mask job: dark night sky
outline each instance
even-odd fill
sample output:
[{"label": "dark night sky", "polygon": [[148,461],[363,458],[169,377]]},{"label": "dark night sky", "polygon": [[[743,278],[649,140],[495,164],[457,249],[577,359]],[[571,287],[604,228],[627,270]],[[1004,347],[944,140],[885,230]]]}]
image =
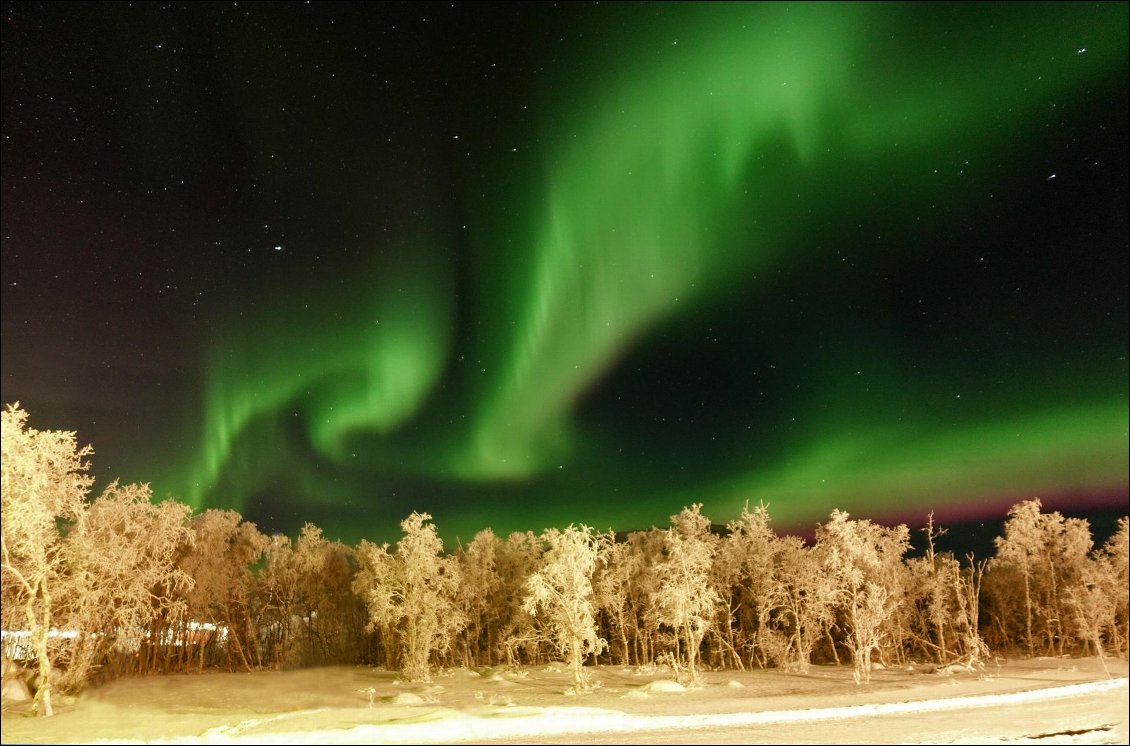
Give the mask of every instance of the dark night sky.
[{"label": "dark night sky", "polygon": [[1127,4],[465,4],[55,3],[2,6],[2,395],[29,410],[33,428],[74,430],[94,446],[97,477],[143,481],[194,506],[236,508],[265,530],[293,532],[309,519],[346,541],[390,539],[411,509],[431,512],[445,537],[584,522],[602,529],[658,526],[691,501],[721,524],[747,500],[768,502],[777,527],[808,529],[838,507],[860,517],[918,522],[931,510],[950,523],[1002,517],[1010,503],[1033,496],[1070,513],[1125,514],[1128,497],[1128,27]]}]

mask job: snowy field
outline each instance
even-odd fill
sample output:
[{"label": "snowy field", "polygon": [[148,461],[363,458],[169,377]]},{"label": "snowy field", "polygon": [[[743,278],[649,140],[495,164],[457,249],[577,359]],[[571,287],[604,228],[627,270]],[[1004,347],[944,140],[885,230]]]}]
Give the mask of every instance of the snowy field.
[{"label": "snowy field", "polygon": [[2,719],[3,743],[686,743],[1129,743],[1127,662],[1107,660],[1110,677],[1097,659],[1042,659],[991,665],[978,672],[935,673],[928,665],[875,671],[871,685],[855,686],[849,667],[815,666],[806,676],[779,671],[705,672],[703,688],[685,689],[674,682],[670,671],[603,667],[589,669],[600,687],[590,694],[571,696],[565,666],[445,672],[428,685],[400,682],[395,673],[361,667],[338,667],[286,672],[216,673],[127,679],[62,700],[53,719],[43,721],[9,710]]}]

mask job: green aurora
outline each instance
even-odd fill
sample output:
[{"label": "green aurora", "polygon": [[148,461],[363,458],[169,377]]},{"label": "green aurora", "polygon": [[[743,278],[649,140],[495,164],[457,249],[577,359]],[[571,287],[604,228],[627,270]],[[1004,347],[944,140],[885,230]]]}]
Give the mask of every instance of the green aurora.
[{"label": "green aurora", "polygon": [[[698,500],[718,523],[734,517],[745,500],[768,502],[778,522],[812,525],[836,506],[861,514],[913,514],[1028,496],[1126,491],[1128,436],[1125,295],[1120,320],[1079,339],[1085,319],[1050,330],[1045,299],[1002,297],[1002,288],[953,271],[967,298],[949,299],[941,330],[888,319],[881,311],[930,299],[937,278],[922,268],[974,264],[982,248],[969,248],[958,229],[1000,209],[1024,215],[1033,190],[1048,190],[1048,173],[1028,164],[1045,142],[1050,105],[1073,111],[1081,90],[1126,86],[1127,4],[851,5],[769,4],[679,5],[640,20],[648,6],[611,8],[601,23],[632,25],[598,54],[581,49],[548,71],[536,156],[521,167],[487,166],[490,196],[468,189],[466,233],[438,215],[429,231],[366,241],[367,260],[265,285],[252,311],[231,313],[206,359],[203,424],[155,487],[201,507],[233,507],[258,520],[288,512],[346,538],[389,538],[408,509],[431,511],[444,534],[466,538],[487,525],[500,532],[580,521],[603,528],[643,528]],[[657,381],[694,378],[664,366],[673,349],[677,371],[692,367],[707,326],[721,331],[732,354],[709,352],[700,360],[720,382],[715,400],[680,401],[681,388],[650,382],[633,394],[631,382],[652,372]],[[1125,241],[1125,216],[1100,240]],[[945,335],[967,323],[960,349]],[[783,307],[804,298],[808,316]],[[985,321],[1013,328],[1003,337]]]}]

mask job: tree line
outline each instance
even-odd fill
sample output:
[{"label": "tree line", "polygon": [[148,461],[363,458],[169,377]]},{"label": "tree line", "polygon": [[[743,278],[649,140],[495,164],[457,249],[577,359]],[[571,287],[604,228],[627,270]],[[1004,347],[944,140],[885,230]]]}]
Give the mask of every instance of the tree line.
[{"label": "tree line", "polygon": [[922,554],[910,557],[911,533],[905,525],[887,527],[835,510],[810,541],[774,532],[767,506],[748,507],[719,531],[696,503],[673,515],[669,526],[617,536],[582,524],[498,537],[488,528],[447,552],[429,515],[414,512],[401,523],[402,537],[393,545],[362,541],[354,548],[329,539],[310,523],[295,538],[265,534],[233,510],[193,510],[171,499],[153,503],[148,486],[112,484],[91,500],[90,447],[79,448],[73,432],[33,430],[18,403],[3,411],[2,627],[5,657],[34,665],[37,712],[52,714],[51,691],[69,691],[122,675],[348,664],[382,665],[414,680],[428,680],[439,667],[519,666],[564,660],[578,693],[591,686],[585,665],[597,662],[631,666],[670,665],[685,683],[696,684],[703,668],[784,668],[805,672],[812,663],[850,663],[857,683],[866,683],[875,664],[895,665],[924,660],[976,668],[995,653],[1029,655],[1128,655],[1128,524],[1124,516],[1105,545],[1095,548],[1088,521],[1045,512],[1037,498],[1012,506],[992,558],[957,557],[934,548],[942,530],[930,516],[921,537]]}]

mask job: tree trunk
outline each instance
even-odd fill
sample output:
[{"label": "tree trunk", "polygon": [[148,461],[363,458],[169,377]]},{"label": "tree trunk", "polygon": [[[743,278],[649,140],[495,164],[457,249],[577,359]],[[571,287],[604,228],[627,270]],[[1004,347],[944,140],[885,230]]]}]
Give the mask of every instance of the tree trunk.
[{"label": "tree trunk", "polygon": [[254,659],[256,668],[262,668],[263,662],[263,658],[258,639],[258,626],[251,620],[249,605],[244,605],[244,617],[250,644],[250,651]]},{"label": "tree trunk", "polygon": [[571,644],[570,655],[574,691],[579,694],[585,689],[585,684],[583,676],[582,667],[581,651],[582,641],[578,639],[574,639]]},{"label": "tree trunk", "polygon": [[1023,571],[1025,598],[1026,622],[1026,643],[1029,657],[1033,657],[1032,622],[1032,616],[1029,574],[1027,559],[1025,559]]},{"label": "tree trunk", "polygon": [[619,630],[621,639],[623,659],[622,660],[622,665],[630,665],[630,655],[629,644],[626,627],[621,616],[619,625]]},{"label": "tree trunk", "polygon": [[53,709],[51,697],[51,683],[50,679],[51,665],[48,655],[48,648],[47,644],[50,627],[50,596],[41,583],[39,590],[39,594],[44,606],[43,619],[41,624],[37,622],[35,615],[35,597],[30,598],[25,606],[25,612],[29,628],[31,632],[32,646],[38,662],[39,680],[34,700],[34,711],[38,713],[42,705],[42,714],[46,717],[53,717]]},{"label": "tree trunk", "polygon": [[825,624],[824,631],[830,645],[835,662],[837,666],[841,664],[836,647],[836,643],[831,633],[831,628]]},{"label": "tree trunk", "polygon": [[698,678],[695,664],[695,660],[697,651],[693,639],[693,634],[690,623],[684,623],[684,634],[686,642],[686,652],[688,664],[688,669],[689,681],[693,684],[698,682]]}]

